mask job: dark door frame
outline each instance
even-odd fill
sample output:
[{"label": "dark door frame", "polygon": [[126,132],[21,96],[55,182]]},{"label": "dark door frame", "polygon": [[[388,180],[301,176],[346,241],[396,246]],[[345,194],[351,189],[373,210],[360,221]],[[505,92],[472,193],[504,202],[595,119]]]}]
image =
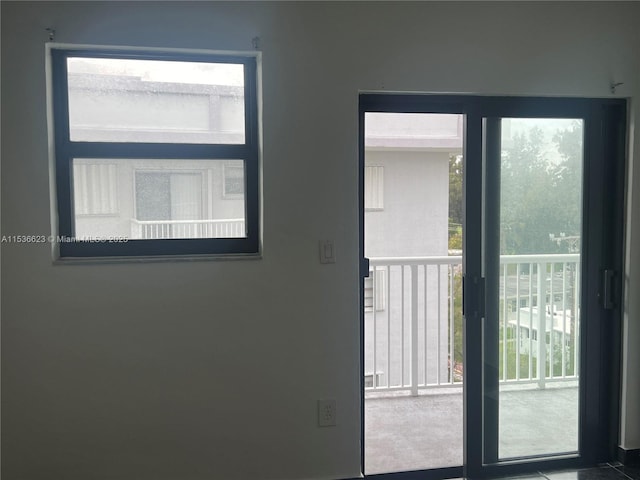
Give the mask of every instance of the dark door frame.
[{"label": "dark door frame", "polygon": [[[534,471],[585,467],[616,459],[619,423],[620,357],[626,161],[626,135],[627,101],[619,99],[508,97],[455,95],[361,93],[359,99],[359,190],[360,320],[361,468],[365,472],[364,443],[364,278],[369,272],[368,260],[364,256],[364,123],[366,112],[463,114],[465,118],[464,159],[464,200],[465,216],[463,269],[464,273],[464,345],[465,367],[463,392],[464,404],[464,465],[437,469],[373,475],[366,475],[372,478],[433,480],[465,476],[475,478],[525,473]],[[584,319],[581,323],[581,377],[579,398],[580,406],[579,454],[486,463],[488,457],[498,458],[492,452],[493,444],[491,428],[483,428],[483,424],[497,425],[497,407],[486,400],[483,391],[493,381],[483,362],[483,350],[492,346],[471,340],[482,338],[486,294],[484,286],[486,248],[495,248],[495,238],[483,234],[484,208],[496,199],[480,179],[486,179],[486,149],[495,148],[495,142],[485,141],[487,119],[502,117],[547,118],[582,118],[584,122],[584,150],[582,247],[581,310]]]}]

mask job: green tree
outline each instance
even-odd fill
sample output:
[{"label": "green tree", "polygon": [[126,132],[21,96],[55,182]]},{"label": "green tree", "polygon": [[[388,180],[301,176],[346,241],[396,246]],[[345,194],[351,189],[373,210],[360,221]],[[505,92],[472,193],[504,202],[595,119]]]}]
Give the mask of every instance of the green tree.
[{"label": "green tree", "polygon": [[[582,175],[582,137],[583,131],[580,122],[574,121],[570,127],[557,131],[553,138],[562,160],[553,171],[555,188],[561,198],[557,199],[561,202],[563,208],[557,214],[559,218],[560,233],[565,233],[565,237],[575,237],[580,235],[581,225],[582,197],[581,193]],[[577,244],[565,243],[563,251],[573,251],[579,248],[579,241]]]},{"label": "green tree", "polygon": [[501,172],[501,254],[553,253],[553,244],[549,239],[549,234],[556,229],[552,224],[554,206],[548,194],[552,188],[553,179],[542,150],[543,134],[540,128],[534,127],[527,132],[514,135],[508,149],[503,150]]},{"label": "green tree", "polygon": [[451,154],[449,157],[449,223],[448,249],[452,250],[462,250],[463,199],[463,159],[461,155]]},{"label": "green tree", "polygon": [[[448,246],[449,250],[462,250],[463,199],[463,159],[462,155],[450,154],[449,159],[449,227]],[[454,328],[450,335],[449,341],[453,343],[453,359],[450,359],[450,368],[463,365],[463,328],[462,305],[462,269],[454,267],[451,272],[454,281],[449,285],[454,289],[448,293],[453,296],[453,306]],[[453,374],[456,381],[461,381],[457,374]]]},{"label": "green tree", "polygon": [[581,129],[579,123],[574,123],[569,128],[560,130],[551,138],[556,149],[546,141],[542,130],[536,127],[514,135],[508,147],[503,150],[501,170],[501,254],[529,254],[558,253],[571,251],[571,244],[552,241],[549,236],[562,233],[568,237],[579,236],[581,220]]}]

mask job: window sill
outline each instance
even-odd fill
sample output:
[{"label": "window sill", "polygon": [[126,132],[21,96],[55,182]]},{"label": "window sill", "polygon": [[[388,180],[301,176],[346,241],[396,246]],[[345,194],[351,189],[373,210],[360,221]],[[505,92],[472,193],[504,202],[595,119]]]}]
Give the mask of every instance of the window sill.
[{"label": "window sill", "polygon": [[110,257],[61,257],[53,259],[53,265],[87,265],[110,264],[161,263],[191,262],[214,261],[262,260],[262,253],[251,253],[249,254],[226,254],[178,255],[150,256],[132,256]]}]

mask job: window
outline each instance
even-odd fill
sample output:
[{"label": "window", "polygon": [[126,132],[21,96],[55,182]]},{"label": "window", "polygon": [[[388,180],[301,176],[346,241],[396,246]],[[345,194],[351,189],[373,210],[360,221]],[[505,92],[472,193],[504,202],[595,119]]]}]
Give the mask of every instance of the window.
[{"label": "window", "polygon": [[384,166],[365,166],[364,173],[365,189],[364,187],[365,197],[365,210],[382,210],[384,207]]},{"label": "window", "polygon": [[85,50],[51,49],[59,251],[60,257],[147,256],[218,254],[257,254],[259,250],[258,110],[257,106],[256,59],[252,56],[203,55],[115,50]]},{"label": "window", "polygon": [[244,194],[244,173],[242,165],[224,165],[224,190],[223,195],[227,198],[240,196]]},{"label": "window", "polygon": [[386,297],[387,287],[386,285],[387,271],[384,269],[377,268],[370,271],[369,276],[364,278],[364,306],[366,312],[373,312],[375,302],[375,311],[383,311],[386,307]]},{"label": "window", "polygon": [[76,215],[118,215],[116,165],[112,163],[94,162],[75,162],[73,170],[74,181],[74,191],[75,209]]}]

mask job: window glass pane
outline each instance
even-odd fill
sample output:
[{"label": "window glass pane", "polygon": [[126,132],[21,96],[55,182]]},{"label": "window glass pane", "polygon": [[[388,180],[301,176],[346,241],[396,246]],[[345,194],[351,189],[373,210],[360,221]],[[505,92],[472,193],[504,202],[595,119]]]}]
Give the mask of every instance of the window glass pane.
[{"label": "window glass pane", "polygon": [[364,128],[364,255],[370,259],[370,270],[363,287],[364,327],[364,423],[365,470],[366,475],[459,466],[463,464],[463,371],[462,261],[463,209],[462,197],[464,121],[463,115],[366,112]]},{"label": "window glass pane", "polygon": [[578,452],[579,427],[580,341],[580,303],[583,159],[583,121],[579,119],[506,118],[501,120],[500,199],[500,255],[498,352],[499,394],[499,459]]},{"label": "window glass pane", "polygon": [[71,141],[143,142],[227,144],[241,144],[245,143],[244,118],[244,66],[240,64],[74,57],[67,60],[70,134]]},{"label": "window glass pane", "polygon": [[[245,215],[245,169],[243,160],[168,160],[132,159],[74,159],[73,165],[74,179],[75,235],[76,239],[114,239],[235,238],[246,238]],[[231,182],[226,176],[233,171]],[[226,193],[232,187],[234,194]]]}]

